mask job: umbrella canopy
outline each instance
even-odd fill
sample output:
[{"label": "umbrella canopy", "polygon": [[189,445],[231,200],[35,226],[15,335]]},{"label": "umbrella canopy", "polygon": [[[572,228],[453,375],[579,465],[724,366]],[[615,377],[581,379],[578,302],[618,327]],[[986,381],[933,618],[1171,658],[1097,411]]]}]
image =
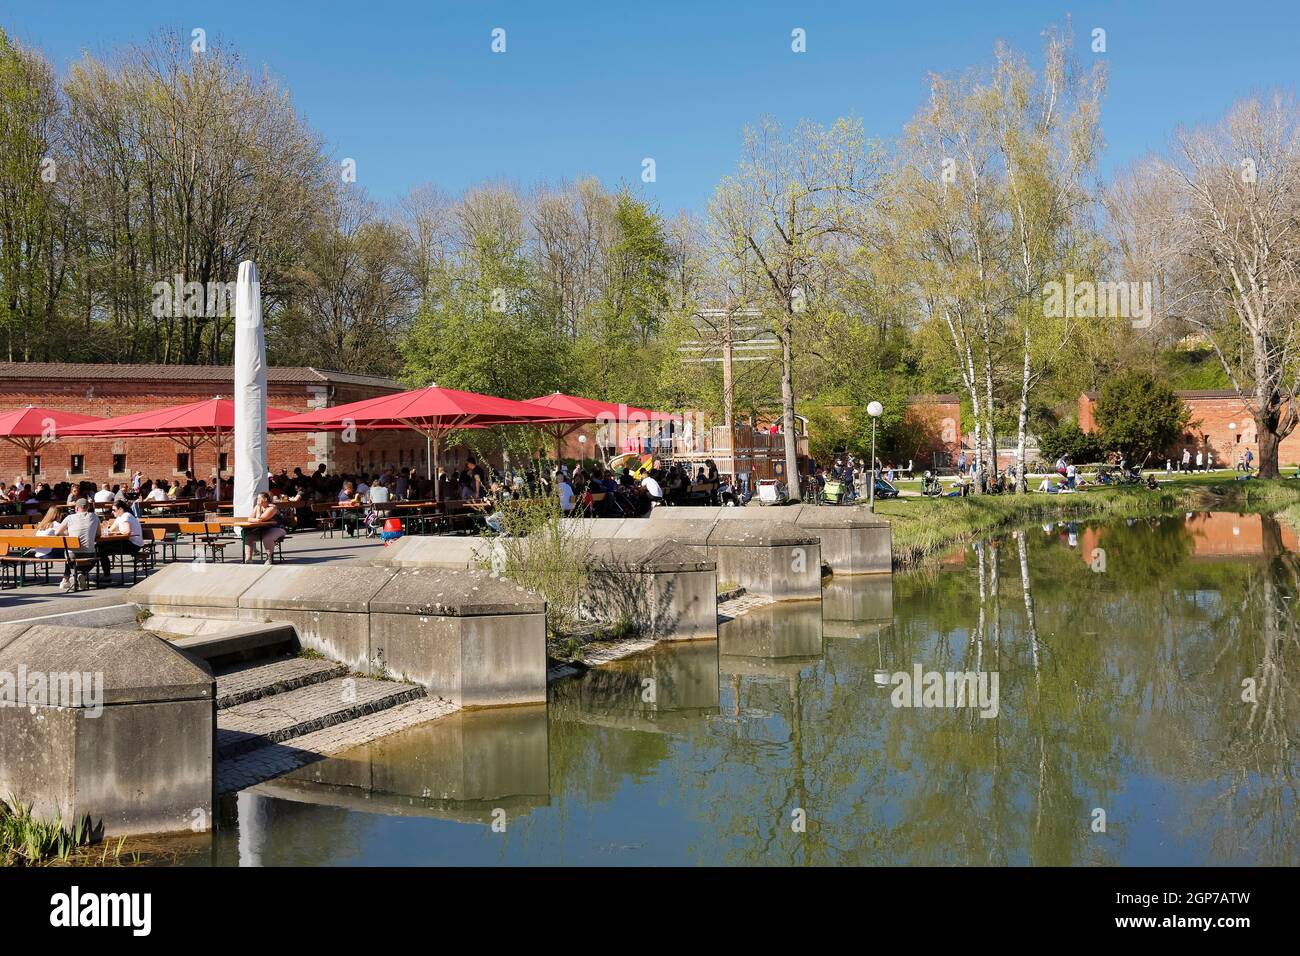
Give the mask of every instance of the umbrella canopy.
[{"label": "umbrella canopy", "polygon": [[[215,398],[197,402],[103,419],[94,419],[84,415],[87,424],[66,428],[66,434],[103,437],[114,436],[141,437],[145,436],[168,437],[182,437],[197,436],[202,440],[220,436],[233,430],[235,419],[234,402],[228,399]],[[267,408],[268,421],[294,417],[294,412],[272,408]]]},{"label": "umbrella canopy", "polygon": [[[62,434],[69,434],[71,428],[100,421],[98,417],[35,406],[26,407],[0,413],[0,438],[23,449],[30,456],[34,456],[40,448],[55,441]],[[33,461],[32,483],[35,484],[35,474]]]},{"label": "umbrella canopy", "polygon": [[568,423],[546,423],[545,428],[555,441],[555,458],[558,463],[561,454],[563,439],[584,425],[596,422],[615,423],[628,423],[671,420],[675,417],[668,413],[657,412],[623,404],[616,404],[557,392],[529,400],[525,403],[554,411],[572,414],[576,417]]},{"label": "umbrella canopy", "polygon": [[277,420],[269,424],[270,431],[288,431],[335,430],[352,426],[359,428],[379,428],[403,426],[423,434],[430,443],[429,478],[434,479],[433,462],[437,457],[441,439],[450,431],[467,427],[491,425],[582,420],[582,416],[571,411],[556,411],[528,403],[435,386],[428,387],[332,407]]},{"label": "umbrella canopy", "polygon": [[[109,418],[92,420],[83,425],[73,426],[65,430],[64,434],[97,437],[170,437],[190,452],[192,469],[195,449],[204,442],[212,442],[219,450],[226,436],[233,432],[236,415],[234,401],[215,397],[207,400]],[[294,412],[273,408],[267,408],[267,420],[276,420],[294,416]]]}]

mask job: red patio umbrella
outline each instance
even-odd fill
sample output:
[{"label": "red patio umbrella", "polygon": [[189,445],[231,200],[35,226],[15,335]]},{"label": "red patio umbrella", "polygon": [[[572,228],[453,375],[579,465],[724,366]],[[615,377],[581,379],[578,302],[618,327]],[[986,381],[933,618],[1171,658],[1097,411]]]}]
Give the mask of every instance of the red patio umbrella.
[{"label": "red patio umbrella", "polygon": [[563,439],[584,425],[596,422],[624,422],[641,420],[650,421],[670,419],[674,416],[622,404],[616,404],[557,392],[529,400],[525,403],[556,412],[571,414],[575,417],[566,421],[539,423],[555,441],[555,461],[559,461]]},{"label": "red patio umbrella", "polygon": [[35,455],[41,448],[56,441],[60,435],[69,433],[72,427],[101,420],[94,416],[35,406],[29,406],[0,413],[0,438],[24,450],[31,460],[33,488],[35,484]]},{"label": "red patio umbrella", "polygon": [[[204,442],[212,442],[219,453],[224,437],[234,429],[234,404],[232,400],[214,397],[213,399],[92,421],[66,430],[66,434],[102,437],[170,437],[188,450],[192,469],[195,449]],[[268,422],[293,416],[293,412],[280,409],[267,408]]]},{"label": "red patio umbrella", "polygon": [[[555,411],[528,403],[435,386],[360,401],[280,419],[267,425],[270,431],[294,431],[335,430],[352,426],[363,428],[407,427],[424,435],[429,446],[428,476],[434,480],[434,463],[439,455],[441,441],[448,432],[465,427],[547,421],[572,421],[577,417],[574,412]],[[438,492],[435,481],[435,498]]]}]

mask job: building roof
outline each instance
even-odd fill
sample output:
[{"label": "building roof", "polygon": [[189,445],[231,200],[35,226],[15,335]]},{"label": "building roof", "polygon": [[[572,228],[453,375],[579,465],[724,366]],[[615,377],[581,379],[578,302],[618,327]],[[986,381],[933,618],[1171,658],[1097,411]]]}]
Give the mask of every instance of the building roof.
[{"label": "building roof", "polygon": [[[98,381],[123,381],[162,380],[185,383],[233,383],[233,366],[196,365],[41,363],[0,363],[0,382],[23,380],[91,382]],[[268,384],[352,384],[400,391],[405,388],[401,383],[389,378],[307,367],[269,367],[267,371]]]},{"label": "building roof", "polygon": [[[1190,390],[1175,390],[1174,394],[1178,397],[1184,399],[1232,399],[1239,398],[1238,393],[1232,389],[1192,389]],[[1100,392],[1094,391],[1083,392],[1083,397],[1095,402]]]}]

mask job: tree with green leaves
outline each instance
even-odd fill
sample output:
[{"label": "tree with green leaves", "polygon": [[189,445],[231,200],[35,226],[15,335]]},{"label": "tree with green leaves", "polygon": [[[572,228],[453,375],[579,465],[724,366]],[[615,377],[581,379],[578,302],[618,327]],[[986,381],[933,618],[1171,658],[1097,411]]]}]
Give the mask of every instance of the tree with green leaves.
[{"label": "tree with green leaves", "polygon": [[1118,452],[1131,463],[1139,463],[1170,448],[1187,429],[1190,423],[1190,411],[1172,389],[1147,372],[1139,370],[1127,370],[1114,375],[1103,386],[1094,411],[1105,445]]}]

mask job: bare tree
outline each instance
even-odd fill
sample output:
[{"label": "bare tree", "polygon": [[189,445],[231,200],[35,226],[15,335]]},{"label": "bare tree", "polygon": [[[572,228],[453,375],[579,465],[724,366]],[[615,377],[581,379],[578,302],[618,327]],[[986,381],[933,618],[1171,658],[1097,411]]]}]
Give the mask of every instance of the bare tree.
[{"label": "bare tree", "polygon": [[766,293],[762,300],[780,344],[782,411],[787,485],[792,499],[800,496],[795,429],[795,387],[793,379],[796,315],[816,306],[813,295],[829,263],[827,252],[839,238],[849,234],[857,205],[873,194],[878,170],[878,155],[865,141],[859,122],[841,119],[827,128],[803,121],[786,137],[774,120],[768,119],[745,131],[742,158],[736,175],[723,179],[710,204],[710,215],[719,244],[732,248],[731,262],[752,273]]},{"label": "bare tree", "polygon": [[1260,477],[1278,477],[1280,443],[1300,422],[1297,393],[1300,388],[1300,117],[1294,97],[1276,94],[1266,99],[1241,100],[1215,126],[1179,133],[1171,156],[1155,161],[1154,172],[1168,182],[1165,207],[1147,212],[1157,218],[1150,231],[1163,230],[1175,240],[1177,253],[1166,311],[1200,331],[1216,353],[1226,375],[1255,421],[1259,447]]}]

